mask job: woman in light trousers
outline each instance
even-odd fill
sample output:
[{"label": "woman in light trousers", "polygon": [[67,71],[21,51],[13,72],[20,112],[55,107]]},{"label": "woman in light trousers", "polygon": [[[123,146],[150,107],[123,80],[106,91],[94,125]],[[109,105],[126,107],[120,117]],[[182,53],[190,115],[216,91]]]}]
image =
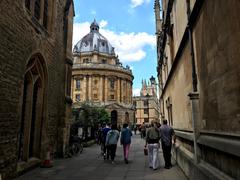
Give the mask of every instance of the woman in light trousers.
[{"label": "woman in light trousers", "polygon": [[158,127],[157,129],[157,124],[153,122],[152,124],[151,122],[151,127],[147,132],[146,140],[146,144],[145,147],[148,146],[148,152],[149,164],[149,168],[153,168],[151,169],[156,170],[159,166],[159,158],[158,153],[159,147],[160,133]]}]

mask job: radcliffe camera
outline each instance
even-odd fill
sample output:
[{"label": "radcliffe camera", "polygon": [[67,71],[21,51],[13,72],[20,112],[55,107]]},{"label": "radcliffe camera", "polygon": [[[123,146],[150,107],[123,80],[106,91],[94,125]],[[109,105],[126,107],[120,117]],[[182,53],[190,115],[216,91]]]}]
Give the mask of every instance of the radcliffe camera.
[{"label": "radcliffe camera", "polygon": [[0,0],[0,156],[0,180],[91,180],[114,180],[118,179],[155,180],[240,180],[240,83],[239,79],[240,35],[240,0],[129,0],[121,1],[103,0],[20,0],[16,1]]}]

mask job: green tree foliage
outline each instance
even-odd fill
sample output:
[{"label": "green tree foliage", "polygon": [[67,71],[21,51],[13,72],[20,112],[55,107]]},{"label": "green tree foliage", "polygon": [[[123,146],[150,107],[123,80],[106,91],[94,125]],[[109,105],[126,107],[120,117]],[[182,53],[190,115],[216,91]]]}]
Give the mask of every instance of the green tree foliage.
[{"label": "green tree foliage", "polygon": [[75,123],[79,125],[80,126],[87,127],[91,126],[92,127],[98,126],[96,125],[100,123],[106,122],[106,123],[110,121],[110,117],[106,110],[102,107],[98,107],[90,104],[86,102],[81,105],[81,108],[72,110],[74,115],[75,115]]}]

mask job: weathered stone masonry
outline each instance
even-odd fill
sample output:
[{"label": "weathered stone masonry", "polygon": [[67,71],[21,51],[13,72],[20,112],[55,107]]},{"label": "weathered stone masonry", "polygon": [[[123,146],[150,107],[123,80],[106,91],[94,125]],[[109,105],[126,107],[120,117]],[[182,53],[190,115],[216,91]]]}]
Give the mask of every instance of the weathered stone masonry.
[{"label": "weathered stone masonry", "polygon": [[[35,17],[34,10],[34,1],[31,1],[31,5],[28,10],[27,4],[28,0],[12,1],[4,0],[0,2],[0,68],[0,173],[3,179],[11,178],[21,171],[36,164],[45,158],[45,154],[50,145],[52,146],[53,152],[59,155],[63,153],[67,137],[68,119],[71,102],[68,98],[70,95],[67,90],[70,86],[70,82],[67,78],[67,74],[71,73],[71,54],[67,53],[67,48],[71,48],[71,44],[72,34],[72,18],[74,14],[72,0],[48,1],[48,9],[44,12],[48,12],[47,19],[44,19],[44,14],[40,9],[39,19]],[[44,7],[42,2],[39,7]]]}]

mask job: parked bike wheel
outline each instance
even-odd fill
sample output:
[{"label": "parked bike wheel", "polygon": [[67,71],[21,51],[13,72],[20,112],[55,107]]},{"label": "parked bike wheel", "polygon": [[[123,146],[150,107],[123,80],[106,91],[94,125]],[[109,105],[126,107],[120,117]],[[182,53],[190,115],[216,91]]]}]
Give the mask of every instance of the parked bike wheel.
[{"label": "parked bike wheel", "polygon": [[76,156],[77,155],[80,153],[81,146],[79,145],[81,144],[75,143],[72,144],[72,148],[71,151],[72,149],[72,154]]},{"label": "parked bike wheel", "polygon": [[79,144],[79,153],[82,153],[83,151],[83,145],[81,144]]}]

